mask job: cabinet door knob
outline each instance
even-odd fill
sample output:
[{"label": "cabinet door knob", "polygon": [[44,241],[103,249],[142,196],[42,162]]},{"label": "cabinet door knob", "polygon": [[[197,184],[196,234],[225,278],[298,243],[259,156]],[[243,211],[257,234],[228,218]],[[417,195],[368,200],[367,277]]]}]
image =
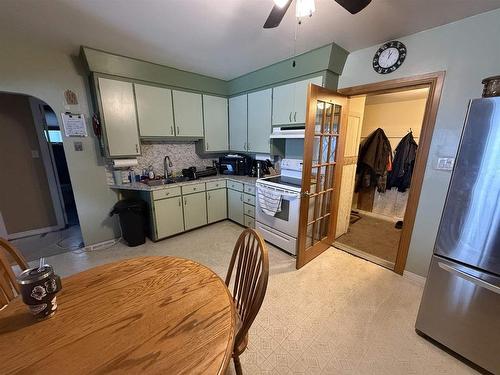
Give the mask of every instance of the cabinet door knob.
[{"label": "cabinet door knob", "polygon": [[207,194],[207,199],[210,200],[210,193]]},{"label": "cabinet door knob", "polygon": [[136,151],[138,153],[139,153],[139,149],[138,144],[135,145]]},{"label": "cabinet door knob", "polygon": [[206,149],[209,150],[209,145],[207,141],[206,145]]},{"label": "cabinet door knob", "polygon": [[181,198],[179,198],[178,202],[179,208],[181,205]]},{"label": "cabinet door knob", "polygon": [[180,128],[181,127],[177,126],[177,135],[181,134],[180,133]]},{"label": "cabinet door knob", "polygon": [[170,134],[173,135],[174,133],[173,126],[171,126],[170,129]]},{"label": "cabinet door knob", "polygon": [[290,112],[289,115],[289,122],[293,121],[291,119],[292,112]]},{"label": "cabinet door knob", "polygon": [[296,118],[297,112],[295,112],[294,115],[294,120],[296,123]]},{"label": "cabinet door knob", "polygon": [[188,199],[184,198],[184,205],[187,205],[187,200]]},{"label": "cabinet door knob", "polygon": [[240,195],[240,200],[243,201],[243,194]]}]

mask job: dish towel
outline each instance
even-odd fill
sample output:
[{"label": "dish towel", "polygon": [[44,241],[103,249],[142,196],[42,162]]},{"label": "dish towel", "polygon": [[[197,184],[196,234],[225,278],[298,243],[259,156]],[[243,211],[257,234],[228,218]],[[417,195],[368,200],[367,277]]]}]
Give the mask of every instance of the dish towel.
[{"label": "dish towel", "polygon": [[260,207],[264,213],[270,216],[275,216],[276,213],[281,211],[282,194],[272,189],[267,188],[259,185],[258,190],[258,194],[257,194],[259,202]]}]

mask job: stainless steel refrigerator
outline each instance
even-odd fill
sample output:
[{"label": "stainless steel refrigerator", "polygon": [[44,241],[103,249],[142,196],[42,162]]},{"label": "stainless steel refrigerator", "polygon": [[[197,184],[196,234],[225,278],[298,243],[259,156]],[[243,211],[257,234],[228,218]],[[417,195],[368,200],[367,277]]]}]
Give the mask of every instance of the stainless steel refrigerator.
[{"label": "stainless steel refrigerator", "polygon": [[416,323],[416,329],[481,367],[496,374],[500,374],[500,97],[471,100],[450,184],[427,279]]}]

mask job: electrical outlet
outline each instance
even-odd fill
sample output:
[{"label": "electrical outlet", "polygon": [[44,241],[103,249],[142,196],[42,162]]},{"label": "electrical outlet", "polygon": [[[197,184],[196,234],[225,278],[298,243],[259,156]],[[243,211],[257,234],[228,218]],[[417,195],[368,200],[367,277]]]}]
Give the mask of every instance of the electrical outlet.
[{"label": "electrical outlet", "polygon": [[455,159],[456,158],[438,158],[437,163],[436,169],[438,170],[442,170],[449,171],[453,170]]},{"label": "electrical outlet", "polygon": [[82,142],[78,141],[76,142],[74,142],[74,150],[77,151],[83,151],[83,146]]}]

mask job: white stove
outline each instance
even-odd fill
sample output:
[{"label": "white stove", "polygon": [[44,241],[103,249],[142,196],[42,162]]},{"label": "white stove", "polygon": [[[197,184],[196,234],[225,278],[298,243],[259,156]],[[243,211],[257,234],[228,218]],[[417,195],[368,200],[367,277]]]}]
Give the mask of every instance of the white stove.
[{"label": "white stove", "polygon": [[[282,249],[291,254],[296,255],[299,216],[300,210],[300,200],[302,173],[302,159],[283,159],[281,163],[281,175],[266,177],[257,180],[256,185],[257,189],[256,210],[256,227],[260,232],[265,240]],[[259,190],[264,191],[261,189],[269,189],[281,194],[281,206],[279,211],[274,215],[267,214],[262,210],[259,197]]]}]

